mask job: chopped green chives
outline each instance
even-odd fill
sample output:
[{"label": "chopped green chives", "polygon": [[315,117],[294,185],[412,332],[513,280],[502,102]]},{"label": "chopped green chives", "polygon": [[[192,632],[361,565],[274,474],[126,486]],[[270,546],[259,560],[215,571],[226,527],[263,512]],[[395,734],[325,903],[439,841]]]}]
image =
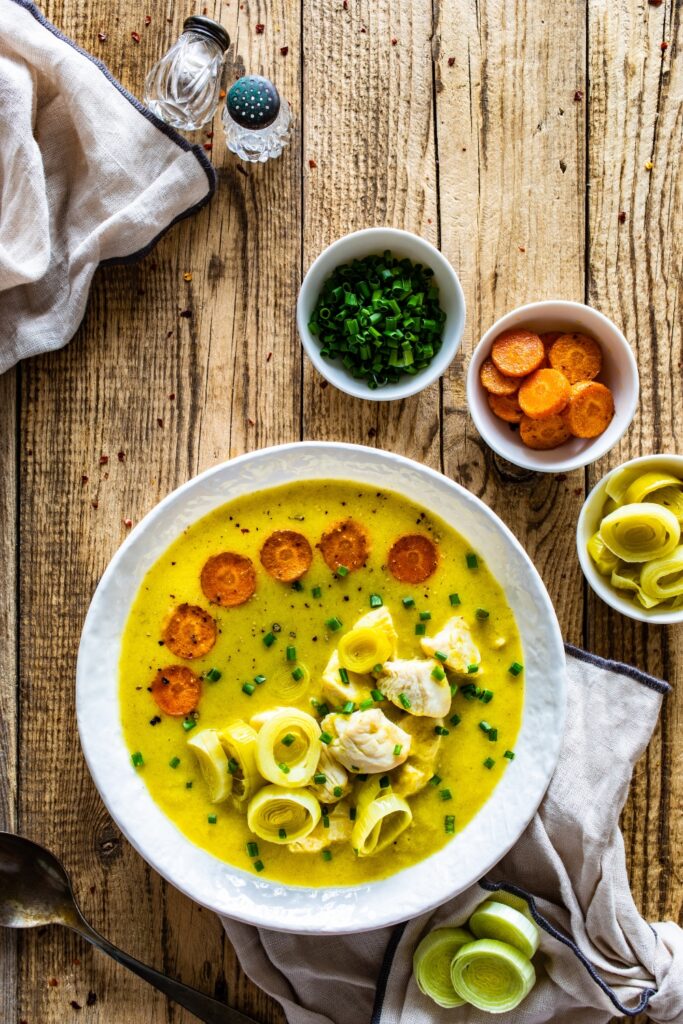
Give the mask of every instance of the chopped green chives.
[{"label": "chopped green chives", "polygon": [[311,702],[314,707],[316,708],[318,715],[322,718],[326,717],[330,712],[329,706],[324,702],[317,702],[314,698]]},{"label": "chopped green chives", "polygon": [[399,693],[399,700],[401,704],[404,709],[408,709],[411,707],[411,703],[408,697],[403,693]]},{"label": "chopped green chives", "polygon": [[343,705],[341,709],[341,713],[346,715],[353,713],[354,709],[355,709],[355,705],[353,701],[348,701]]},{"label": "chopped green chives", "polygon": [[389,777],[385,775],[380,778],[379,783],[380,788],[384,789],[390,787],[390,781]]},{"label": "chopped green chives", "polygon": [[171,769],[176,769],[180,764],[180,758],[176,756],[174,756],[169,762],[169,767],[173,768]]},{"label": "chopped green chives", "polygon": [[337,576],[342,577],[346,577],[349,573],[349,569],[343,565],[338,565],[336,571]]},{"label": "chopped green chives", "polygon": [[208,823],[214,826],[217,822],[217,815],[215,814],[210,814],[207,819]]},{"label": "chopped green chives", "polygon": [[278,835],[280,839],[283,839],[287,837],[286,829],[281,827],[278,831]]},{"label": "chopped green chives", "polygon": [[477,673],[479,669],[479,665],[477,664],[471,664],[467,666],[467,670],[468,674],[472,674]]},{"label": "chopped green chives", "polygon": [[335,786],[333,790],[333,795],[338,798],[342,796],[343,794],[343,788],[340,786]]},{"label": "chopped green chives", "polygon": [[292,584],[292,589],[295,591],[299,592],[303,591],[303,584],[299,581],[301,580],[295,580]]},{"label": "chopped green chives", "polygon": [[348,672],[345,668],[341,667],[339,670],[339,675],[341,682],[345,685],[349,685],[349,679]]},{"label": "chopped green chives", "polygon": [[220,680],[223,674],[216,668],[213,667],[204,674],[205,679],[211,682],[216,682]]},{"label": "chopped green chives", "polygon": [[513,662],[511,666],[509,667],[508,672],[514,676],[518,676],[523,670],[523,666],[517,662]]},{"label": "chopped green chives", "polygon": [[144,766],[144,759],[142,753],[138,751],[139,752],[134,752],[131,756],[131,761],[134,767],[138,768]]},{"label": "chopped green chives", "polygon": [[292,671],[291,675],[295,682],[299,682],[303,678],[305,673],[301,667],[298,666]]},{"label": "chopped green chives", "polygon": [[488,722],[482,720],[479,723],[479,727],[484,733],[488,734],[492,727]]},{"label": "chopped green chives", "polygon": [[330,826],[330,820],[328,815],[323,815],[322,818],[322,823],[324,828],[329,828]]},{"label": "chopped green chives", "polygon": [[357,816],[357,808],[352,806],[349,810],[349,818],[351,821],[355,821]]},{"label": "chopped green chives", "polygon": [[461,717],[457,713],[452,715],[449,719],[450,724],[454,726],[460,725]]},{"label": "chopped green chives", "polygon": [[477,608],[475,612],[476,618],[481,621],[488,619],[490,614],[488,610],[481,608]]},{"label": "chopped green chives", "polygon": [[492,700],[494,695],[492,691],[485,689],[477,694],[478,698],[483,702],[481,703],[488,704]]},{"label": "chopped green chives", "polygon": [[426,635],[426,627],[425,623],[421,622],[415,625],[415,635],[422,636]]},{"label": "chopped green chives", "polygon": [[497,728],[491,728],[488,733],[488,739],[492,742],[496,742],[498,738],[498,732]]},{"label": "chopped green chives", "polygon": [[286,649],[286,657],[287,661],[293,662],[297,660],[296,647],[292,645],[288,645]]},{"label": "chopped green chives", "polygon": [[452,593],[449,595],[449,599],[451,606],[457,606],[461,604],[461,599],[457,593]]},{"label": "chopped green chives", "polygon": [[320,586],[315,586],[317,587],[313,587],[311,593],[313,598],[317,599],[321,598],[322,594],[322,590]]},{"label": "chopped green chives", "polygon": [[259,872],[263,871],[265,867],[264,863],[259,859],[255,861],[254,862],[253,866],[256,871]]},{"label": "chopped green chives", "polygon": [[472,683],[463,684],[460,688],[460,693],[469,701],[473,700],[477,695],[477,687]]},{"label": "chopped green chives", "polygon": [[[363,773],[357,775],[358,780],[362,782],[366,781],[368,777],[368,773]],[[354,771],[358,771],[357,767],[356,769],[355,767]]]},{"label": "chopped green chives", "polygon": [[441,736],[447,736],[450,734],[448,729],[442,726],[438,725],[434,727],[434,734]]},{"label": "chopped green chives", "polygon": [[263,638],[263,644],[267,647],[272,646],[275,642],[276,638],[274,632],[268,632]]},{"label": "chopped green chives", "polygon": [[261,685],[266,682],[267,677],[261,674],[259,674],[255,676],[253,680],[255,684],[260,685]]},{"label": "chopped green chives", "polygon": [[338,617],[334,616],[326,620],[325,624],[330,630],[334,632],[340,629],[343,624]]},{"label": "chopped green chives", "polygon": [[457,694],[458,690],[458,685],[456,684],[450,683],[452,684],[449,684],[450,693],[452,698]]},{"label": "chopped green chives", "polygon": [[314,783],[318,785],[323,785],[327,781],[327,777],[324,773],[318,772],[314,774],[313,779]]},{"label": "chopped green chives", "polygon": [[323,731],[320,736],[320,741],[327,745],[332,742],[333,738],[330,734],[325,731]]},{"label": "chopped green chives", "polygon": [[503,755],[506,758],[512,761],[515,757],[515,753],[514,752],[510,750],[506,750]]},{"label": "chopped green chives", "polygon": [[444,669],[437,665],[433,669],[431,673],[432,678],[439,682],[445,679],[445,674]]},{"label": "chopped green chives", "polygon": [[434,657],[441,662],[446,662],[448,658],[448,654],[438,650],[434,652]]},{"label": "chopped green chives", "polygon": [[439,775],[435,774],[429,780],[430,784],[436,787],[441,783],[442,779]]},{"label": "chopped green chives", "polygon": [[286,775],[289,774],[290,770],[289,766],[286,763],[282,762],[278,764],[279,769],[282,773]]},{"label": "chopped green chives", "polygon": [[402,745],[400,744],[395,744],[393,752],[395,757],[396,756],[400,756],[400,755],[402,751]]},{"label": "chopped green chives", "polygon": [[431,612],[427,610],[428,611],[422,611],[419,613],[419,617],[422,622],[431,620]]},{"label": "chopped green chives", "polygon": [[448,815],[444,817],[444,829],[447,834],[455,834],[455,817],[452,815]]},{"label": "chopped green chives", "polygon": [[490,770],[495,765],[495,761],[492,757],[487,757],[485,761],[483,763],[484,767],[485,767]]},{"label": "chopped green chives", "polygon": [[378,689],[373,689],[371,692],[372,701],[376,702],[380,702],[384,700],[384,696]]},{"label": "chopped green chives", "polygon": [[280,742],[284,745],[288,747],[292,745],[295,741],[295,737],[292,733],[287,733]]},{"label": "chopped green chives", "polygon": [[368,710],[373,707],[375,702],[371,697],[360,702],[359,706],[359,710],[364,711]]},{"label": "chopped green chives", "polygon": [[191,789],[193,786],[193,782],[191,781],[187,781],[185,784],[185,788],[187,789]]},{"label": "chopped green chives", "polygon": [[379,663],[374,666],[372,671],[374,674],[378,674],[383,672],[384,668],[382,664],[380,663]]},{"label": "chopped green chives", "polygon": [[405,608],[411,608],[415,606],[415,601],[413,597],[407,596],[402,598],[402,603]]},{"label": "chopped green chives", "polygon": [[246,695],[251,696],[254,692],[256,688],[254,684],[249,682],[245,682],[242,687],[242,690]]},{"label": "chopped green chives", "polygon": [[383,606],[383,600],[381,596],[377,594],[371,594],[369,601],[371,608],[378,608]]},{"label": "chopped green chives", "polygon": [[246,844],[247,853],[250,858],[258,857],[259,853],[259,848],[257,842],[251,841]]},{"label": "chopped green chives", "polygon": [[439,791],[439,795],[442,801],[448,801],[452,799],[452,794],[449,788],[444,788]]},{"label": "chopped green chives", "polygon": [[472,553],[468,553],[466,556],[466,563],[468,569],[478,569],[478,559],[476,554]]},{"label": "chopped green chives", "polygon": [[229,774],[232,775],[236,774],[239,768],[239,764],[237,760],[231,757],[228,761],[227,769]]},{"label": "chopped green chives", "polygon": [[322,851],[322,857],[323,861],[327,862],[331,861],[333,856],[331,851],[327,849],[326,849]]},{"label": "chopped green chives", "polygon": [[182,724],[183,728],[186,732],[191,730],[196,727],[197,723],[196,719],[192,718],[185,718]]}]

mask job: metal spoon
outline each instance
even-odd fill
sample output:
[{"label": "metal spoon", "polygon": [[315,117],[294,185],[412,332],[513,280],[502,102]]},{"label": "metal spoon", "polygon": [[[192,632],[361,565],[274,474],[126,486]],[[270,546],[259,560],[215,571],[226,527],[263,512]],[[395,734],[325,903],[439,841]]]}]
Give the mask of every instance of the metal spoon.
[{"label": "metal spoon", "polygon": [[98,948],[154,986],[207,1024],[257,1024],[252,1018],[154,970],[116,947],[94,930],[85,920],[76,902],[69,877],[60,861],[50,852],[36,843],[17,835],[0,831],[0,927],[26,928],[55,924],[60,924],[72,929]]}]

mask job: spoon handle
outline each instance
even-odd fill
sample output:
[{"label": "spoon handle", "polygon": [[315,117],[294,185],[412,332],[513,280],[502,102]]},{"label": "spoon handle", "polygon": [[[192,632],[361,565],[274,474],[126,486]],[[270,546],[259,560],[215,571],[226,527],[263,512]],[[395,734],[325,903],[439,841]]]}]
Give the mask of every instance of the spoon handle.
[{"label": "spoon handle", "polygon": [[191,987],[169,977],[136,959],[112,944],[87,923],[79,914],[78,922],[69,922],[69,926],[99,949],[167,995],[172,1000],[185,1008],[207,1024],[258,1024],[254,1019],[233,1008],[221,1003]]}]

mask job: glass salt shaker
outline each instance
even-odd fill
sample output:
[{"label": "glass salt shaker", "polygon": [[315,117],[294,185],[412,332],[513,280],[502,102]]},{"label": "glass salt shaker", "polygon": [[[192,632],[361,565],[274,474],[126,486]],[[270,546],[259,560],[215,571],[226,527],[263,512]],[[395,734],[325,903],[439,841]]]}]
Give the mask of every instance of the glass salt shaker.
[{"label": "glass salt shaker", "polygon": [[156,115],[171,126],[184,131],[194,131],[211,121],[219,104],[224,54],[230,44],[228,32],[217,22],[203,16],[191,16],[184,21],[182,36],[150,71],[145,82],[144,103]]},{"label": "glass salt shaker", "polygon": [[250,75],[241,78],[230,88],[222,115],[228,149],[242,159],[251,162],[265,162],[269,159],[279,157],[289,140],[292,117],[288,102],[281,97],[272,82],[262,76]]}]

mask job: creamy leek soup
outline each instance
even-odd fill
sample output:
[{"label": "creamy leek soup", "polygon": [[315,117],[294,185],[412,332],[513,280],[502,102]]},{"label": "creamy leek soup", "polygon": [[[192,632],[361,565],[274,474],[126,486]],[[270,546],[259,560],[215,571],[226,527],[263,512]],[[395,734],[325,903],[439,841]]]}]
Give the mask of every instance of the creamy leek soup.
[{"label": "creamy leek soup", "polygon": [[432,854],[459,832],[480,810],[514,757],[524,700],[523,653],[514,617],[501,587],[487,568],[485,551],[476,551],[441,519],[398,494],[351,482],[309,480],[247,495],[222,506],[187,528],[149,570],[130,611],[123,638],[120,671],[121,716],[133,768],[142,776],[154,800],[185,835],[220,859],[278,882],[311,886],[350,885],[388,876]]}]

